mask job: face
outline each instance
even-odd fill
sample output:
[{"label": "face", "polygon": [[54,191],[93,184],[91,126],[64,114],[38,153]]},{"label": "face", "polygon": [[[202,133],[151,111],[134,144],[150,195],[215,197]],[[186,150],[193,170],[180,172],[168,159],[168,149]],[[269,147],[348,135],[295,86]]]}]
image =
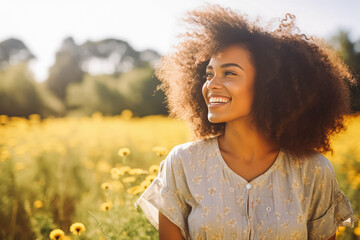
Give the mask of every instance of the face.
[{"label": "face", "polygon": [[251,108],[253,100],[254,91],[253,90],[255,71],[254,67],[250,61],[250,53],[244,48],[238,45],[231,45],[215,56],[212,57],[206,69],[206,81],[202,88],[202,93],[208,108],[208,120],[213,123],[227,122],[250,117]]}]

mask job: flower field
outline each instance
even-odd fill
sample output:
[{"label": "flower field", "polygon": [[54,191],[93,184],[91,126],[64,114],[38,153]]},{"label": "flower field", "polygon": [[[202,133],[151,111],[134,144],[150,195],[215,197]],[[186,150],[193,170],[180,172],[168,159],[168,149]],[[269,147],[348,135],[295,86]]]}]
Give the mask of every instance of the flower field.
[{"label": "flower field", "polygon": [[[8,240],[19,239],[103,239],[107,240],[120,239],[158,239],[158,233],[144,216],[140,208],[135,209],[134,204],[136,200],[158,174],[159,164],[175,145],[189,141],[191,134],[186,123],[160,116],[150,116],[142,118],[133,118],[131,112],[125,110],[122,115],[109,117],[96,113],[91,117],[75,118],[52,118],[42,119],[37,115],[32,115],[27,119],[0,115],[0,239]],[[349,198],[357,216],[360,216],[360,124],[360,115],[348,117],[348,130],[333,138],[334,155],[324,154],[334,166],[340,187]],[[337,233],[337,239],[356,239],[360,234],[360,228],[348,229],[340,227]]]}]

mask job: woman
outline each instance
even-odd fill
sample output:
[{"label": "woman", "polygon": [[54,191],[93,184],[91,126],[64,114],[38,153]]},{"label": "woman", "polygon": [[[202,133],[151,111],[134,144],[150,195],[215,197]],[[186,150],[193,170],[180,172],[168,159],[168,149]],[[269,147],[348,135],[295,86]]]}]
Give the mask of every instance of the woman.
[{"label": "woman", "polygon": [[191,25],[188,31],[179,35],[180,41],[175,47],[173,52],[163,57],[156,69],[156,74],[162,82],[161,88],[165,91],[171,115],[188,121],[194,133],[194,140],[174,147],[160,166],[159,175],[137,201],[150,221],[159,231],[160,239],[335,239],[335,234],[338,226],[353,226],[357,219],[346,196],[339,188],[332,165],[321,153],[332,151],[329,141],[330,134],[346,129],[343,123],[344,115],[349,113],[349,91],[346,84],[355,84],[355,80],[342,62],[329,50],[314,39],[295,33],[294,17],[288,13],[276,30],[264,29],[252,23],[239,13],[216,5],[208,5],[201,9],[189,12],[185,21]]}]

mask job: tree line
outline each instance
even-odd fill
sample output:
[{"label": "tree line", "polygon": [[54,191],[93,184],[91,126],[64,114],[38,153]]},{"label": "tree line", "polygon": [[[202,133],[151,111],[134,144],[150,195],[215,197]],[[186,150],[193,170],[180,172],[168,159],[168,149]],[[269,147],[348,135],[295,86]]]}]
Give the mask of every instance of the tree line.
[{"label": "tree line", "polygon": [[[99,111],[105,115],[117,115],[126,109],[131,110],[135,116],[140,116],[160,114],[167,115],[165,99],[162,90],[156,91],[156,86],[161,83],[154,75],[154,66],[161,56],[154,50],[135,51],[127,42],[116,39],[106,39],[96,42],[88,41],[80,45],[76,44],[70,36],[69,38],[64,39],[56,54],[54,65],[50,67],[48,78],[43,82],[37,82],[29,68],[29,64],[35,57],[22,41],[17,39],[10,39],[0,42],[0,114],[5,114],[9,116],[21,116],[26,117],[37,112],[41,117],[87,116]],[[360,82],[360,40],[352,41],[349,37],[349,32],[341,30],[328,41],[336,50]],[[350,88],[351,94],[351,111],[356,112],[360,111],[360,85]]]},{"label": "tree line", "polygon": [[57,117],[90,115],[95,112],[101,112],[105,115],[119,115],[124,109],[128,109],[138,116],[160,114],[167,115],[167,110],[164,101],[164,93],[155,89],[160,82],[154,75],[154,65],[161,56],[154,50],[135,51],[127,42],[115,39],[107,39],[96,42],[88,41],[78,46],[72,38],[65,38],[57,52],[54,65],[50,67],[48,78],[42,83],[37,82],[29,69],[29,62],[35,57],[22,41],[15,39],[9,39],[0,43],[0,114],[5,114],[11,116],[26,116],[36,113],[44,117],[53,116]]}]

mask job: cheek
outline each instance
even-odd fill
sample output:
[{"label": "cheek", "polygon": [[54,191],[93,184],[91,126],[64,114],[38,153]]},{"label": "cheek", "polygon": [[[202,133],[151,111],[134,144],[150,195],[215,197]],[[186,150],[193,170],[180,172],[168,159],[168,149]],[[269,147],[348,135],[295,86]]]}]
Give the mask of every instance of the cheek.
[{"label": "cheek", "polygon": [[252,89],[248,88],[237,88],[239,89],[233,88],[233,97],[235,101],[233,101],[238,103],[236,104],[241,104],[243,107],[251,105],[253,100],[253,93]]},{"label": "cheek", "polygon": [[207,89],[207,82],[205,82],[202,87],[202,94],[205,101],[206,101]]}]

